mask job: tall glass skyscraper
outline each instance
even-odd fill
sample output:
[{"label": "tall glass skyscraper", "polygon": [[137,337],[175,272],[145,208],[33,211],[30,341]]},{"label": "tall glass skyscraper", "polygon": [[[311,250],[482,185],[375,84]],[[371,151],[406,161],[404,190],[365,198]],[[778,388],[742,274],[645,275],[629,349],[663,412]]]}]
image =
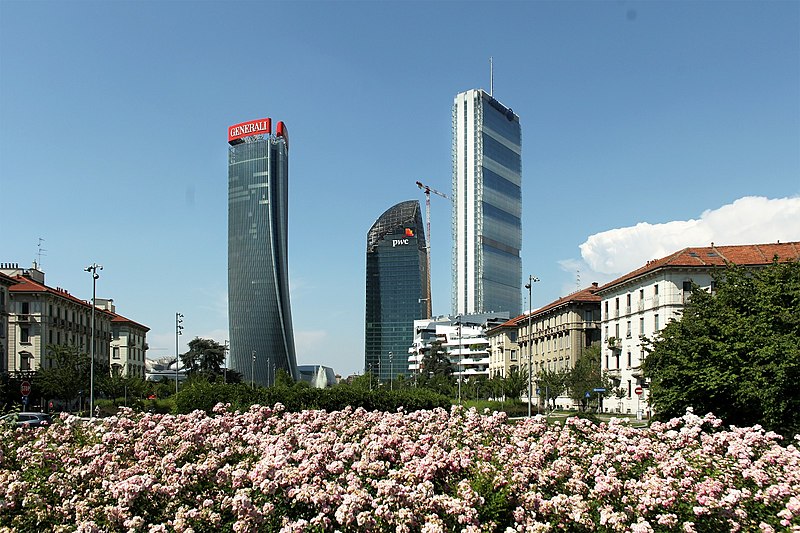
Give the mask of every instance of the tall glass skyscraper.
[{"label": "tall glass skyscraper", "polygon": [[452,191],[453,205],[452,310],[456,315],[509,311],[511,317],[518,315],[521,308],[521,280],[522,208],[521,185],[522,174],[521,151],[521,130],[519,116],[481,89],[459,93],[455,98],[452,115],[453,143],[453,176]]},{"label": "tall glass skyscraper", "polygon": [[427,271],[427,253],[423,222],[418,201],[412,200],[399,203],[382,214],[367,233],[366,268],[365,370],[385,380],[408,373],[408,351],[414,339],[413,321],[427,317],[427,300],[431,297]]},{"label": "tall glass skyscraper", "polygon": [[270,118],[235,125],[229,128],[228,266],[230,353],[229,366],[243,375],[243,381],[267,385],[274,383],[276,371],[282,369],[298,379],[289,296],[287,249],[288,195],[288,137],[284,124],[280,121],[273,136]]}]

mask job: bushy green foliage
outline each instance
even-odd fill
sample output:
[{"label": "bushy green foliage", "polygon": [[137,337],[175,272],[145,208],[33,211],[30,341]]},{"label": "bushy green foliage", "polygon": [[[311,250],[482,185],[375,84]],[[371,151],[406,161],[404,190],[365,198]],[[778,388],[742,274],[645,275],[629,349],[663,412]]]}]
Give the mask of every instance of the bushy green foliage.
[{"label": "bushy green foliage", "polygon": [[800,293],[800,263],[796,262],[778,263],[756,270],[732,266],[715,275],[716,289],[714,295],[695,287],[681,319],[668,324],[648,347],[648,355],[643,365],[646,375],[651,378],[650,400],[659,418],[666,419],[683,413],[687,407],[693,407],[696,412],[713,412],[727,423],[743,426],[759,424],[768,429],[787,435],[800,434]]},{"label": "bushy green foliage", "polygon": [[232,409],[244,410],[255,404],[272,405],[279,403],[285,406],[287,411],[297,412],[306,409],[319,409],[328,411],[341,410],[348,406],[355,408],[362,407],[368,410],[393,411],[401,407],[408,411],[441,407],[449,408],[451,402],[449,398],[421,388],[405,388],[392,391],[384,388],[372,390],[341,384],[327,389],[315,389],[302,382],[291,386],[259,387],[252,388],[246,384],[228,384],[198,380],[194,380],[186,384],[179,392],[175,400],[175,410],[179,413],[186,413],[199,409],[210,413],[217,403],[230,404]]}]

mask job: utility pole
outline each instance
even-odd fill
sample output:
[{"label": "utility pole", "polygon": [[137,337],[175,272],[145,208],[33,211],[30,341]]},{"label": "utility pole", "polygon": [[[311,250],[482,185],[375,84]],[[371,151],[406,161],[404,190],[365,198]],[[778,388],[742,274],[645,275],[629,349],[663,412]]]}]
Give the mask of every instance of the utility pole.
[{"label": "utility pole", "polygon": [[83,270],[92,273],[93,283],[91,319],[90,362],[90,418],[94,417],[94,407],[93,403],[94,397],[94,377],[95,355],[95,325],[96,303],[96,282],[99,277],[97,270],[102,270],[104,266],[94,263]]},{"label": "utility pole", "polygon": [[540,281],[537,277],[529,274],[529,281],[525,286],[529,291],[529,298],[528,300],[530,308],[528,312],[528,341],[527,339],[528,347],[528,417],[531,417],[532,387],[532,328],[531,330],[533,308],[532,303],[532,287],[533,283]]},{"label": "utility pole", "polygon": [[449,197],[445,194],[424,184],[419,181],[416,181],[416,185],[424,192],[426,199],[425,203],[426,207],[426,238],[427,272],[427,295],[426,318],[430,318],[432,315],[431,288],[431,238],[430,215],[430,196],[431,192],[437,195],[449,200]]},{"label": "utility pole", "polygon": [[177,396],[178,391],[179,371],[178,373],[179,365],[179,336],[182,335],[183,325],[182,327],[183,320],[183,316],[180,312],[176,312],[176,353],[175,386],[175,392]]}]

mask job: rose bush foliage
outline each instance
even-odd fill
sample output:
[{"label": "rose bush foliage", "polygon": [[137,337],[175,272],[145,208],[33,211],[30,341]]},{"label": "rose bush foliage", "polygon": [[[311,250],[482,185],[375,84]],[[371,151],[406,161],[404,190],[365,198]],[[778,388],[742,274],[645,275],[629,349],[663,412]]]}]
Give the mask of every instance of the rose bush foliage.
[{"label": "rose bush foliage", "polygon": [[488,414],[460,408],[390,413],[349,408],[332,412],[308,410],[292,413],[276,407],[254,406],[244,412],[229,412],[221,404],[211,416],[201,411],[180,415],[138,414],[125,410],[118,416],[87,422],[67,415],[47,429],[0,429],[0,531],[246,532],[267,531],[635,531],[800,531],[800,455],[797,437],[790,443],[759,428],[722,428],[719,418],[689,414],[639,430],[619,421],[596,425],[585,419],[571,418],[561,425],[548,425],[541,416],[510,424],[503,413]]}]

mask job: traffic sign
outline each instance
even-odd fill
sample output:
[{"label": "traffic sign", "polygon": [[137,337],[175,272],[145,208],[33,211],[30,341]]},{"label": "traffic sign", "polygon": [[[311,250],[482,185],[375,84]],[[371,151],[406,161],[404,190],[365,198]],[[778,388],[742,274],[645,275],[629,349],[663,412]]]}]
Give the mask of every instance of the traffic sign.
[{"label": "traffic sign", "polygon": [[636,394],[641,396],[643,392],[643,390],[641,386],[637,386],[634,391]]},{"label": "traffic sign", "polygon": [[604,388],[595,388],[594,387],[593,392],[604,392],[607,390]]},{"label": "traffic sign", "polygon": [[29,396],[31,392],[31,386],[30,382],[24,380],[21,384],[21,395],[25,396]]}]

